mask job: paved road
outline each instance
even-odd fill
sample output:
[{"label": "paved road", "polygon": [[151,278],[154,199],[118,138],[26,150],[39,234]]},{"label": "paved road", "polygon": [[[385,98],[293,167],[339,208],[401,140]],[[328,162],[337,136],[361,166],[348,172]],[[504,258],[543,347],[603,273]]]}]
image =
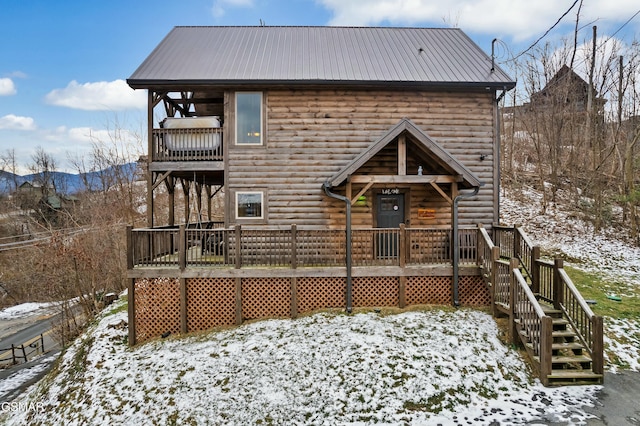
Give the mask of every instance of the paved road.
[{"label": "paved road", "polygon": [[[0,347],[2,351],[0,354],[0,361],[11,357],[11,350],[5,351],[10,348],[12,345],[19,346],[27,342],[38,341],[41,334],[44,335],[44,349],[47,353],[53,350],[59,350],[59,344],[53,337],[51,331],[52,324],[59,316],[59,314],[51,318],[42,319],[37,321],[23,329],[0,339]],[[27,351],[33,351],[33,348],[27,348]]]},{"label": "paved road", "polygon": [[605,380],[603,389],[599,393],[595,408],[587,408],[586,411],[596,416],[598,419],[590,419],[587,424],[590,426],[625,426],[630,425],[635,426],[640,425],[640,372],[624,371],[617,374],[609,373],[605,373]]}]

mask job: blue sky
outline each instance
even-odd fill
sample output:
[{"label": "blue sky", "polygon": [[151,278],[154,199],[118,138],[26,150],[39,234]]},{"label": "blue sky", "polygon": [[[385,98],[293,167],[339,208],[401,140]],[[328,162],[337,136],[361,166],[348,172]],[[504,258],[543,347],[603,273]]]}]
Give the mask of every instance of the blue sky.
[{"label": "blue sky", "polygon": [[[0,156],[14,149],[21,173],[26,171],[38,146],[53,156],[59,170],[72,171],[68,156],[87,156],[93,143],[101,143],[112,139],[116,129],[124,130],[122,138],[135,140],[145,126],[145,93],[129,89],[125,81],[168,32],[176,25],[283,25],[323,25],[459,27],[486,51],[490,51],[492,38],[500,39],[496,53],[500,61],[524,50],[540,37],[573,5],[573,9],[542,42],[553,42],[572,33],[579,4],[574,5],[575,0],[335,0],[186,0],[179,1],[150,0],[62,0],[0,0],[0,36],[3,41],[0,51]],[[640,4],[635,0],[583,0],[580,22],[580,40],[585,42],[590,38],[592,25],[597,25],[601,36],[606,37],[622,27],[615,37],[628,45],[637,37],[640,26]]]}]

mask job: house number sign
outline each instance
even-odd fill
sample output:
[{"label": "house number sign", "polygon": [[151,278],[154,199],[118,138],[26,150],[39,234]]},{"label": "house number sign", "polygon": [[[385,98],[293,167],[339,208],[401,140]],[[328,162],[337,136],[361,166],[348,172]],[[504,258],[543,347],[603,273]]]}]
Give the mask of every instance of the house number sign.
[{"label": "house number sign", "polygon": [[382,189],[382,194],[385,195],[392,195],[399,194],[400,192],[399,188],[386,188]]}]

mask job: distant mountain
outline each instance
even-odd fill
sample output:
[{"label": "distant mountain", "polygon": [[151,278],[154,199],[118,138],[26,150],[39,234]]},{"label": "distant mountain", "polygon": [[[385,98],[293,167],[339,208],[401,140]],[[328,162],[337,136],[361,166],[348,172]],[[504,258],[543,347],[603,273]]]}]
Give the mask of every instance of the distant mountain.
[{"label": "distant mountain", "polygon": [[[74,174],[62,172],[52,172],[49,179],[50,181],[55,183],[55,187],[58,192],[64,194],[74,194],[88,190],[92,190],[101,189],[103,180],[109,185],[115,182],[115,176],[124,176],[128,181],[134,178],[138,167],[137,163],[128,163],[121,166],[107,168],[103,170],[79,174]],[[40,181],[40,174],[31,174],[23,176],[4,171],[0,171],[0,194],[7,194],[12,192],[26,181],[31,183]],[[114,182],[109,183],[110,179]]]}]

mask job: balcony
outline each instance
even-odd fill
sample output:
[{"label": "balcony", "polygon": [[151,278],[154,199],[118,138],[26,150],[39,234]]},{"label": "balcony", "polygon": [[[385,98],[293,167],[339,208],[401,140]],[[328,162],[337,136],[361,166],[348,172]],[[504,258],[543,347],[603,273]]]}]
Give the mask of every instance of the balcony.
[{"label": "balcony", "polygon": [[203,127],[201,128],[161,128],[152,130],[152,143],[151,156],[152,162],[175,162],[208,161],[223,161],[223,129],[219,127]]}]

